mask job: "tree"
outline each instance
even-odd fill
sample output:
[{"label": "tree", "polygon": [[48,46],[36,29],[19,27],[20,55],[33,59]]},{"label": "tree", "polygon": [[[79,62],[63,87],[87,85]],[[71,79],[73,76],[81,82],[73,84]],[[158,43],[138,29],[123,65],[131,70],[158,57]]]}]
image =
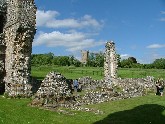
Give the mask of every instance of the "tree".
[{"label": "tree", "polygon": [[95,63],[97,67],[103,67],[104,65],[104,53],[100,52],[96,54],[95,59]]},{"label": "tree", "polygon": [[159,58],[161,59],[157,59],[152,63],[155,68],[160,69],[165,69],[165,58]]},{"label": "tree", "polygon": [[118,67],[121,67],[121,61],[120,63],[121,59],[121,58],[119,54],[116,54],[117,59]]},{"label": "tree", "polygon": [[96,57],[94,53],[89,53],[89,54],[86,65],[88,66],[95,67],[96,65],[95,61],[96,63],[95,58]]},{"label": "tree", "polygon": [[70,58],[69,59],[70,65],[74,65],[75,59],[73,55],[72,55],[68,57]]},{"label": "tree", "polygon": [[133,62],[128,59],[123,59],[121,62],[121,67],[124,68],[131,68],[132,63]]},{"label": "tree", "polygon": [[132,57],[130,57],[127,59],[133,62],[131,63],[137,63],[137,62],[136,58]]}]

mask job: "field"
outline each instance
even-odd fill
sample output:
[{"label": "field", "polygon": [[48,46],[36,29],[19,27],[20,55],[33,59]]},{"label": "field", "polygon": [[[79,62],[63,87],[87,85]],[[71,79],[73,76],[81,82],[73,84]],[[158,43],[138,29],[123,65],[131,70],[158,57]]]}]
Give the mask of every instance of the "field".
[{"label": "field", "polygon": [[0,96],[0,123],[3,124],[151,124],[165,124],[165,96],[162,97],[158,96],[153,95],[155,94],[151,94],[147,96],[128,99],[108,102],[103,103],[99,104],[90,105],[86,106],[97,109],[103,111],[103,114],[99,114],[97,115],[91,112],[73,111],[70,110],[70,113],[74,113],[76,115],[71,115],[59,113],[55,111],[51,111],[40,109],[36,107],[32,107],[28,106],[30,99],[7,99]]},{"label": "field", "polygon": [[[96,104],[81,107],[94,108],[92,109],[103,111],[103,114],[95,114],[92,112],[77,111],[71,110],[64,110],[68,112],[66,114],[55,111],[51,111],[42,109],[37,107],[33,107],[29,106],[31,99],[26,99],[24,98],[20,99],[16,99],[4,98],[3,95],[0,95],[0,124],[165,124],[165,94],[163,97],[154,95],[154,93],[151,93],[146,96],[127,99]],[[86,67],[82,68],[68,67],[58,67],[56,66],[52,67],[46,66],[41,67],[32,67],[32,75],[38,79],[42,80],[48,72],[52,71],[56,71],[62,73],[66,78],[71,79],[78,78],[84,76],[90,76],[94,79],[103,79],[103,68],[92,68]],[[138,78],[145,77],[149,75],[159,78],[161,77],[165,79],[165,70],[158,70],[154,69],[150,70],[134,69],[119,69],[118,75],[123,78],[129,77],[127,78]]]},{"label": "field", "polygon": [[[103,79],[104,74],[103,69],[104,68],[90,67],[68,67],[48,66],[41,66],[39,67],[32,67],[32,76],[33,76],[41,80],[46,76],[46,74],[50,72],[51,71],[56,71],[62,73],[66,78],[70,79],[79,78],[85,76],[89,76],[93,78],[94,79],[99,79],[97,80]],[[120,68],[122,69],[118,69],[118,77],[125,78],[142,78],[148,76],[154,76],[156,78],[164,78],[165,80],[165,70],[163,69],[138,69],[134,68],[126,69]]]}]

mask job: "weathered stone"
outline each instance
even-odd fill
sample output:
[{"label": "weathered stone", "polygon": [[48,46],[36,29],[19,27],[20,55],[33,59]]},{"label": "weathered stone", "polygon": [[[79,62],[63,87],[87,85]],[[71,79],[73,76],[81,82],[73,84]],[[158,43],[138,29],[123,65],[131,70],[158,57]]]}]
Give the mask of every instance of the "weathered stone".
[{"label": "weathered stone", "polygon": [[4,57],[2,60],[4,63],[4,70],[5,74],[3,75],[1,80],[5,80],[5,92],[10,96],[15,96],[19,95],[28,96],[31,94],[31,86],[29,85],[30,81],[30,71],[31,69],[30,64],[30,60],[32,48],[32,43],[36,29],[35,30],[36,16],[36,7],[34,3],[34,0],[1,0],[0,3],[0,20],[1,18],[0,27],[0,46],[2,46],[3,44],[4,49],[1,49],[0,53],[4,53]]},{"label": "weathered stone", "polygon": [[[149,92],[153,92],[155,88],[155,82],[154,77],[148,76],[145,78],[136,78],[138,79],[127,78],[125,79],[117,78],[116,72],[117,74],[117,61],[113,42],[108,42],[106,45],[107,48],[105,58],[105,79],[103,80],[94,80],[90,77],[86,76],[78,79],[79,87],[80,91],[72,94],[73,85],[70,83],[74,83],[70,80],[67,84],[67,79],[64,77],[59,73],[53,72],[49,73],[46,77],[42,82],[41,86],[37,92],[31,104],[37,106],[43,106],[50,109],[50,108],[63,107],[69,108],[75,110],[82,110],[82,108],[78,106],[84,105],[93,104],[104,102],[115,100],[124,99],[140,96],[146,95]],[[85,111],[89,111],[91,110],[87,108]],[[78,94],[81,92],[83,93]]]},{"label": "weathered stone", "polygon": [[109,85],[110,85],[113,79],[116,78],[117,78],[117,58],[115,50],[115,43],[112,41],[108,42],[107,42],[105,47],[106,47],[105,55],[104,64],[104,78],[105,82],[109,83]]},{"label": "weathered stone", "polygon": [[82,56],[81,62],[84,64],[86,64],[89,56],[89,51],[82,50],[81,52]]},{"label": "weathered stone", "polygon": [[50,72],[45,78],[42,82],[40,87],[34,97],[35,97],[32,103],[32,105],[36,105],[36,103],[39,103],[40,106],[42,102],[42,105],[46,107],[55,106],[64,106],[66,107],[67,105],[70,106],[70,103],[74,102],[74,99],[71,93],[71,88],[70,90],[68,83],[67,85],[66,78],[64,76],[59,73],[55,72]]}]

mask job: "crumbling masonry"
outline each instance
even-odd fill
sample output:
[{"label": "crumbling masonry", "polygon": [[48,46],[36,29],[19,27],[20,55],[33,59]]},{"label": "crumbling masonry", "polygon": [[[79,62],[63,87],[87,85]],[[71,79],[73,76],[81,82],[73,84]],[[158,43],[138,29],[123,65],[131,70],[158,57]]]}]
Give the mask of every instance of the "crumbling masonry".
[{"label": "crumbling masonry", "polygon": [[36,7],[34,3],[34,0],[0,0],[0,82],[4,81],[5,83],[5,91],[9,96],[24,95],[28,95],[30,90],[30,85],[28,85],[28,84],[30,80],[30,58],[32,50],[32,43],[36,29],[35,27],[36,23]]},{"label": "crumbling masonry", "polygon": [[107,42],[105,47],[106,47],[105,55],[104,64],[104,78],[105,82],[110,83],[111,83],[112,79],[118,78],[117,77],[117,58],[115,50],[115,43],[112,41],[108,42]]}]

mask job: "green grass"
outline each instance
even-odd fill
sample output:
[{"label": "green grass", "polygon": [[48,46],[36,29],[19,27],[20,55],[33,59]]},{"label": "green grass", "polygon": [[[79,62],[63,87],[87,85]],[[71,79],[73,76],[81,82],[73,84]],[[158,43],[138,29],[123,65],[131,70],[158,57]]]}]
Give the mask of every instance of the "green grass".
[{"label": "green grass", "polygon": [[[93,78],[94,79],[99,79],[97,80],[103,79],[104,74],[103,72],[103,68],[95,67],[73,67],[65,66],[61,67],[57,66],[42,66],[40,67],[32,67],[32,76],[42,80],[46,75],[48,73],[51,71],[56,71],[62,73],[66,78],[71,79],[79,78],[85,76],[89,76]],[[140,78],[148,76],[154,76],[156,78],[164,78],[165,80],[165,70],[163,69],[130,69],[125,69],[122,68],[118,69],[118,77],[125,78]]]},{"label": "green grass", "polygon": [[151,124],[165,124],[165,96],[162,97],[151,94],[147,96],[146,96],[128,99],[115,101],[112,101],[99,104],[90,105],[86,106],[88,107],[101,110],[105,113],[97,115],[93,114],[95,113],[90,112],[70,111],[75,113],[77,114],[73,115],[60,114],[55,111],[51,111],[40,109],[36,107],[31,107],[27,105],[30,103],[30,99],[7,99],[0,96],[0,124]]},{"label": "green grass", "polygon": [[43,79],[46,75],[47,74],[51,71],[54,71],[59,72],[64,75],[67,79],[72,79],[79,78],[85,76],[90,76],[94,79],[102,79],[103,77],[103,68],[99,68],[87,67],[76,67],[60,66],[61,67],[57,66],[42,66],[40,67],[32,67],[32,72],[31,72],[33,77],[37,77],[39,79]]}]

